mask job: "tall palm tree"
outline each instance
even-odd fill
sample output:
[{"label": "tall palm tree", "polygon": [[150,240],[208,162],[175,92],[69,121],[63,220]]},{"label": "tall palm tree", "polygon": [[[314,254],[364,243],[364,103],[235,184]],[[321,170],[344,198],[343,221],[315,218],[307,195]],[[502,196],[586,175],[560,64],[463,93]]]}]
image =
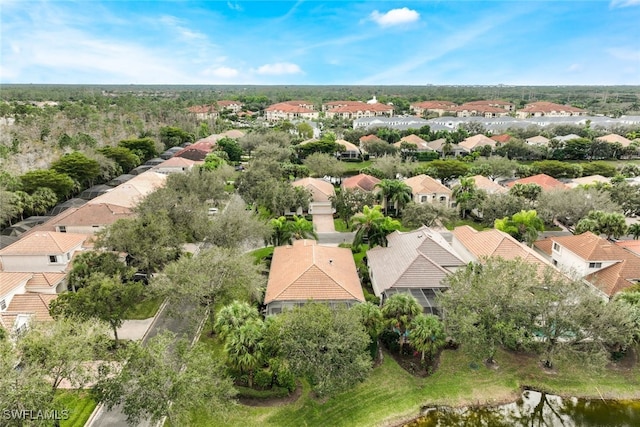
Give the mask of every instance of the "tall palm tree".
[{"label": "tall palm tree", "polygon": [[415,298],[411,295],[407,293],[396,293],[389,297],[385,302],[382,308],[382,313],[387,322],[391,327],[399,332],[400,338],[401,352],[406,339],[406,335],[407,329],[415,317],[422,313],[423,309]]},{"label": "tall palm tree", "polygon": [[297,240],[304,239],[312,238],[317,241],[318,237],[313,227],[313,223],[309,221],[305,218],[294,215],[293,217],[293,221],[289,221],[289,232],[292,238]]},{"label": "tall palm tree", "polygon": [[253,387],[253,379],[255,370],[261,367],[264,362],[264,355],[263,346],[265,327],[263,321],[259,318],[250,320],[233,330],[226,338],[224,349],[227,356],[228,363],[242,374],[247,373],[249,387]]},{"label": "tall palm tree", "polygon": [[260,318],[259,314],[255,307],[251,306],[246,302],[233,301],[232,303],[221,308],[216,317],[214,324],[214,329],[222,340],[225,340],[232,332],[246,323]]},{"label": "tall palm tree", "polygon": [[356,247],[363,243],[366,236],[371,247],[378,245],[386,247],[387,241],[386,236],[391,232],[400,228],[401,226],[400,222],[384,215],[381,211],[381,206],[370,207],[365,205],[362,212],[354,215],[351,222],[355,225],[356,233],[354,237],[353,246]]},{"label": "tall palm tree", "polygon": [[408,185],[401,181],[390,179],[385,179],[374,186],[381,189],[378,196],[383,200],[385,216],[388,211],[388,206],[391,202],[399,213],[404,205],[411,201],[412,190]]},{"label": "tall palm tree", "polygon": [[437,351],[446,344],[446,335],[444,331],[444,326],[437,316],[431,315],[420,314],[415,317],[411,323],[408,339],[413,347],[417,350],[421,352],[421,363],[425,361],[425,353],[429,355],[430,361]]},{"label": "tall palm tree", "polygon": [[364,326],[371,338],[376,341],[383,327],[384,319],[380,307],[368,301],[367,302],[355,305],[351,308],[358,313]]},{"label": "tall palm tree", "polygon": [[273,231],[269,241],[273,246],[279,246],[292,243],[292,231],[289,222],[286,217],[282,216],[281,217],[272,219],[269,222],[270,227],[271,225]]},{"label": "tall palm tree", "polygon": [[452,194],[458,206],[462,219],[466,218],[467,211],[469,211],[472,204],[476,197],[478,190],[475,182],[472,177],[467,177],[465,178],[461,178],[460,183],[452,189]]},{"label": "tall palm tree", "polygon": [[629,226],[628,231],[629,234],[632,235],[634,240],[638,240],[640,237],[640,223],[636,223]]}]

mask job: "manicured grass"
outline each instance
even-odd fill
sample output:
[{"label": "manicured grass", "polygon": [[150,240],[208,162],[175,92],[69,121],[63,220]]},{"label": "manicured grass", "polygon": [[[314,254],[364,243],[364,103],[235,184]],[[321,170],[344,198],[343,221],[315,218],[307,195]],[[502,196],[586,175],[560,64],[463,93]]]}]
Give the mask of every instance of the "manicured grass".
[{"label": "manicured grass", "polygon": [[448,230],[452,230],[456,227],[464,225],[467,225],[479,231],[485,230],[486,229],[491,227],[487,227],[482,224],[469,219],[459,219],[455,221],[443,224],[445,225],[445,226]]},{"label": "manicured grass", "polygon": [[366,251],[369,249],[369,245],[365,244],[361,244],[358,252],[353,254],[354,260],[357,268],[364,266],[363,259],[366,255]]},{"label": "manicured grass", "polygon": [[343,219],[337,218],[335,219],[334,220],[334,226],[336,231],[339,232],[347,232],[351,231],[347,226],[347,225]]},{"label": "manicured grass", "polygon": [[[494,404],[513,400],[519,396],[523,385],[560,394],[581,397],[600,398],[600,394],[606,398],[615,397],[633,399],[640,397],[640,367],[625,372],[611,369],[600,372],[588,370],[578,364],[570,366],[559,366],[557,371],[550,373],[541,368],[536,357],[499,351],[496,358],[498,365],[497,369],[486,368],[483,363],[475,369],[471,368],[471,359],[460,351],[447,350],[442,353],[439,369],[431,376],[426,378],[416,378],[404,371],[389,355],[385,355],[383,363],[374,369],[366,381],[350,390],[323,402],[314,398],[305,386],[302,396],[295,402],[281,407],[259,407],[237,406],[232,409],[224,424],[232,426],[358,426],[393,425],[418,416],[421,406],[442,405]],[[194,426],[218,426],[221,420],[199,419],[194,415]]]},{"label": "manicured grass", "polygon": [[370,161],[356,162],[348,162],[344,161],[341,163],[345,166],[345,170],[348,172],[352,172],[356,171],[356,172],[364,168],[369,167],[371,166],[372,162],[372,161],[368,160]]},{"label": "manicured grass", "polygon": [[128,310],[127,312],[126,319],[131,320],[141,320],[150,318],[154,317],[163,301],[163,297],[159,297],[146,297]]},{"label": "manicured grass", "polygon": [[267,257],[273,254],[274,249],[273,245],[268,247],[261,248],[250,252],[249,253],[250,256],[254,257],[255,261],[256,264],[262,261]]},{"label": "manicured grass", "polygon": [[61,421],[60,425],[63,427],[83,427],[97,405],[97,402],[91,397],[89,392],[80,390],[61,390],[56,393],[56,406],[60,408],[68,411],[69,418]]}]

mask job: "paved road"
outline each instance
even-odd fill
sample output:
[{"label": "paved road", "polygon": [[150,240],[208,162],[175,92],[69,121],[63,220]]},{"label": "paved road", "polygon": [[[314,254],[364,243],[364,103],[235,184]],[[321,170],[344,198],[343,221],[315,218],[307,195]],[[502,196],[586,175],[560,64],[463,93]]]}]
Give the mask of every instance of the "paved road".
[{"label": "paved road", "polygon": [[[170,316],[169,310],[165,308],[158,315],[142,342],[145,343],[149,340],[163,331],[170,331],[175,333],[179,337],[185,337],[190,340],[194,338],[197,327],[184,317]],[[122,412],[120,407],[114,407],[111,411],[107,411],[102,407],[94,418],[84,427],[131,427],[126,421],[126,417]],[[150,427],[154,425],[148,420],[143,420],[136,427]]]}]

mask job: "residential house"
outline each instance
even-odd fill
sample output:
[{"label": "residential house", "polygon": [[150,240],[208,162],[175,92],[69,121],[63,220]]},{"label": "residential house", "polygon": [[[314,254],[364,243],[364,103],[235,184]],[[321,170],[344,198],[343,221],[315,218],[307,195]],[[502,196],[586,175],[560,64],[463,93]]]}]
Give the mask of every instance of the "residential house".
[{"label": "residential house", "polygon": [[142,199],[152,192],[161,187],[165,184],[167,178],[167,174],[162,174],[151,170],[136,176],[125,183],[117,186],[111,191],[105,194],[91,200],[86,204],[98,204],[103,203],[132,208],[136,206]]},{"label": "residential house", "polygon": [[177,157],[184,158],[194,161],[204,161],[208,154],[215,150],[216,145],[216,141],[204,140],[204,139],[196,142],[187,146],[181,150],[175,153],[173,157]]},{"label": "residential house", "polygon": [[471,177],[474,181],[477,189],[482,190],[489,194],[499,194],[508,192],[508,189],[499,184],[492,180],[484,176],[480,175],[476,175]]},{"label": "residential house", "polygon": [[415,151],[420,152],[431,152],[435,151],[433,148],[429,147],[428,143],[423,139],[417,135],[411,134],[402,138],[397,142],[392,145],[396,146],[400,150],[403,144],[403,143],[412,144],[416,146]]},{"label": "residential house", "polygon": [[526,144],[534,146],[546,146],[549,144],[550,140],[543,136],[539,135],[534,137],[526,138],[525,140]]},{"label": "residential house", "polygon": [[568,186],[556,179],[548,175],[544,174],[539,174],[528,177],[519,179],[504,184],[509,188],[513,187],[516,183],[527,184],[536,184],[540,186],[543,191],[561,190],[569,188]]},{"label": "residential house", "polygon": [[615,242],[615,244],[623,248],[640,256],[640,240],[620,240]]},{"label": "residential house", "polygon": [[403,182],[412,189],[412,198],[415,203],[420,203],[441,204],[450,208],[452,200],[452,191],[447,187],[428,175],[422,174],[407,179]]},{"label": "residential house", "polygon": [[339,118],[351,120],[354,119],[367,117],[388,116],[393,116],[393,106],[378,103],[370,104],[359,101],[335,101],[323,104],[323,110],[327,118]]},{"label": "residential house", "polygon": [[360,159],[361,155],[361,151],[359,147],[354,144],[343,139],[340,139],[335,142],[345,147],[345,150],[338,153],[340,159]]},{"label": "residential house", "polygon": [[478,150],[485,146],[489,146],[492,150],[496,147],[497,143],[492,139],[482,134],[478,134],[467,138],[458,144],[461,147],[468,153]]},{"label": "residential house", "polygon": [[267,315],[279,314],[284,310],[303,305],[309,301],[325,303],[335,306],[341,305],[350,306],[365,301],[361,285],[353,257],[350,249],[317,245],[315,240],[296,240],[293,245],[276,247],[274,251],[264,301]]},{"label": "residential house", "polygon": [[6,311],[11,301],[15,295],[25,293],[27,282],[33,277],[33,273],[25,272],[14,272],[0,271],[0,313]]},{"label": "residential house", "polygon": [[373,129],[381,127],[385,127],[398,130],[417,129],[429,124],[427,120],[413,116],[397,116],[387,117],[379,116],[377,117],[367,117],[355,119],[353,122],[353,129]]},{"label": "residential house", "polygon": [[410,104],[410,109],[415,115],[420,117],[424,115],[429,113],[436,114],[439,116],[443,116],[447,112],[452,110],[450,109],[457,105],[455,103],[447,101],[423,101]]},{"label": "residential house", "polygon": [[553,138],[552,139],[562,143],[573,140],[579,139],[583,138],[581,136],[574,134],[569,134],[567,135],[561,136],[557,136]]},{"label": "residential house", "polygon": [[26,272],[30,273],[37,272],[43,273],[50,272],[65,272],[74,254],[82,250],[82,246],[88,236],[83,234],[50,232],[36,232],[27,235],[16,242],[0,250],[0,262],[4,272]]},{"label": "residential house", "polygon": [[615,134],[610,134],[596,138],[599,141],[610,143],[617,143],[621,145],[623,147],[628,147],[632,142],[632,141],[622,136]]},{"label": "residential house", "polygon": [[197,161],[182,157],[173,157],[156,166],[154,169],[155,172],[168,175],[174,173],[185,173],[190,171],[197,165],[203,164],[203,162]]},{"label": "residential house", "polygon": [[72,233],[88,235],[94,234],[101,230],[106,226],[110,225],[120,219],[132,218],[134,214],[131,208],[105,203],[87,204],[79,208],[69,209],[46,223],[47,227],[61,233]]},{"label": "residential house", "polygon": [[[451,107],[449,111],[454,112],[457,117],[472,117],[477,116],[489,118],[509,116],[510,111],[507,107],[513,107],[513,104],[496,101],[478,101],[474,102],[465,103],[459,106]],[[494,103],[500,103],[501,107]]]},{"label": "residential house", "polygon": [[600,175],[589,175],[591,176],[586,176],[570,180],[566,185],[571,188],[575,188],[581,186],[592,185],[598,183],[606,184],[610,183],[611,179]]},{"label": "residential house", "polygon": [[219,111],[225,111],[225,110],[235,114],[241,112],[244,105],[243,103],[239,101],[225,100],[221,100],[216,102]]},{"label": "residential house", "polygon": [[319,119],[319,112],[315,110],[315,108],[313,104],[306,101],[287,101],[279,103],[270,106],[265,109],[266,120],[272,122],[284,120],[309,119]]},{"label": "residential house", "polygon": [[507,134],[502,134],[498,135],[493,135],[489,138],[491,139],[502,145],[507,143],[512,139],[513,139],[511,135]]},{"label": "residential house", "polygon": [[536,102],[525,105],[526,106],[516,112],[516,117],[521,118],[527,118],[532,116],[537,117],[541,117],[545,116],[552,117],[579,116],[587,115],[587,111],[582,109],[566,105],[562,105],[550,102],[543,102]]},{"label": "residential house", "polygon": [[448,144],[446,138],[441,138],[428,142],[427,145],[442,156],[453,156],[457,157],[466,153],[466,149],[457,144]]},{"label": "residential house", "polygon": [[425,313],[440,315],[440,311],[437,304],[437,295],[446,290],[447,286],[442,282],[446,277],[466,264],[439,233],[422,226],[420,229],[405,233],[396,231],[387,236],[388,247],[376,247],[367,251],[367,262],[373,289],[376,296],[380,297],[383,302],[395,293],[407,293],[415,297],[422,307]]},{"label": "residential house", "polygon": [[49,312],[50,303],[57,298],[57,295],[52,295],[32,293],[16,294],[8,307],[6,311],[0,312],[0,325],[10,332],[19,332],[27,329],[29,324],[33,320],[42,322],[53,320]]},{"label": "residential house", "polygon": [[341,185],[342,189],[355,189],[367,192],[377,191],[376,185],[382,181],[375,177],[366,174],[360,173],[360,174],[343,179]]},{"label": "residential house", "polygon": [[333,209],[330,197],[335,195],[335,190],[332,184],[322,179],[308,177],[299,179],[293,182],[292,185],[297,187],[301,187],[309,191],[312,196],[312,200],[309,205],[308,214],[333,214],[335,210]]},{"label": "residential house", "polygon": [[617,293],[640,283],[640,256],[590,232],[586,232],[580,235],[558,236],[552,236],[535,242],[534,247],[550,261],[560,269],[570,274],[583,278],[605,295],[611,298]]},{"label": "residential house", "polygon": [[198,106],[193,106],[188,108],[188,111],[194,115],[195,115],[196,119],[201,120],[205,120],[216,119],[219,115],[218,111],[215,105],[200,105]]}]

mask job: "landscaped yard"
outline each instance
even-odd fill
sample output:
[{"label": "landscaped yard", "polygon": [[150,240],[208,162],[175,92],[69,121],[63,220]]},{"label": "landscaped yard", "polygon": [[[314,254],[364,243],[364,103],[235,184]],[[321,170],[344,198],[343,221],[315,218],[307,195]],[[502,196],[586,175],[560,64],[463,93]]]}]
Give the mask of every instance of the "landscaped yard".
[{"label": "landscaped yard", "polygon": [[270,246],[262,248],[249,252],[250,253],[248,254],[255,258],[255,262],[256,264],[262,261],[273,254],[274,248],[273,246]]},{"label": "landscaped yard", "polygon": [[62,409],[67,410],[69,418],[61,421],[60,425],[63,427],[83,427],[97,405],[97,402],[91,398],[90,393],[86,391],[70,390],[61,390],[57,392],[56,397],[57,406]]},{"label": "landscaped yard", "polygon": [[369,161],[357,162],[347,162],[343,161],[342,163],[345,167],[346,172],[357,172],[362,169],[371,166],[372,162],[370,159]]},{"label": "landscaped yard", "polygon": [[352,231],[348,229],[347,225],[344,220],[339,218],[335,218],[334,221],[334,225],[335,231],[340,232],[347,232]]},{"label": "landscaped yard", "polygon": [[154,317],[163,301],[163,297],[145,297],[139,302],[128,310],[125,318],[128,320],[141,320],[150,318]]},{"label": "landscaped yard", "polygon": [[[386,355],[382,364],[374,370],[366,381],[353,389],[322,402],[311,396],[307,386],[298,401],[281,407],[251,407],[239,405],[233,409],[223,424],[233,426],[366,426],[395,424],[418,416],[421,407],[427,405],[449,405],[490,404],[513,400],[519,396],[523,385],[564,395],[596,397],[622,396],[631,399],[640,398],[640,370],[637,366],[631,370],[609,369],[603,372],[586,371],[583,366],[562,366],[555,372],[547,372],[541,369],[536,358],[527,355],[499,352],[497,356],[498,368],[494,369],[481,365],[475,369],[471,367],[471,359],[460,351],[445,350],[442,354],[439,368],[432,376],[425,378],[416,378],[404,371],[390,356]],[[220,420],[203,419],[194,415],[194,426],[215,426],[220,424]]]}]

